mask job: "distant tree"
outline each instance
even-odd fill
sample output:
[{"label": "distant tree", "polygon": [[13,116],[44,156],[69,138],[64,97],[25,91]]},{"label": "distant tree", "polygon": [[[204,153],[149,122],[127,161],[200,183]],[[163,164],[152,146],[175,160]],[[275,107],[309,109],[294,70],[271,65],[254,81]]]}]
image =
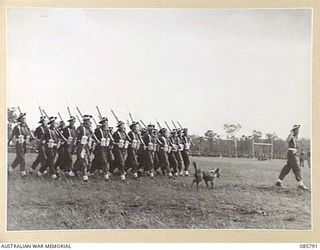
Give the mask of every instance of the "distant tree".
[{"label": "distant tree", "polygon": [[223,126],[224,129],[226,133],[226,138],[227,140],[231,140],[234,142],[227,142],[227,155],[232,155],[236,156],[238,154],[237,151],[237,139],[235,135],[236,132],[240,130],[242,126],[239,124],[231,124],[225,123]]},{"label": "distant tree", "polygon": [[214,132],[212,131],[214,130],[207,130],[205,133],[205,137],[207,140],[209,144],[207,150],[206,150],[210,155],[214,154],[214,142],[217,138],[218,134]]},{"label": "distant tree", "polygon": [[266,133],[266,136],[268,140],[269,141],[277,139],[279,137],[275,134],[277,133]]},{"label": "distant tree", "polygon": [[242,126],[239,124],[230,124],[227,123],[223,124],[223,127],[226,133],[226,139],[231,139],[231,137],[234,137],[235,132],[239,131],[240,130]]},{"label": "distant tree", "polygon": [[262,132],[257,130],[253,130],[252,135],[253,138],[255,142],[257,142],[261,140],[262,136]]}]

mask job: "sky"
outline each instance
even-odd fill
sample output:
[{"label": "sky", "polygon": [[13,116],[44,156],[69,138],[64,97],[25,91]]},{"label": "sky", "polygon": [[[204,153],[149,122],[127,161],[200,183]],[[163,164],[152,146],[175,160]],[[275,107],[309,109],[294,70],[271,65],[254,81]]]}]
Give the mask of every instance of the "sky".
[{"label": "sky", "polygon": [[183,127],[189,127],[190,134],[203,135],[208,128],[224,136],[223,123],[239,123],[243,127],[236,135],[251,134],[254,129],[267,133],[275,133],[280,137],[285,138],[294,124],[301,124],[300,136],[310,138],[311,134],[312,31],[312,11],[308,9],[250,9],[246,10],[182,9],[75,9],[9,8],[7,12],[7,107],[19,106],[27,115],[29,126],[33,128],[38,125],[39,114],[38,105],[42,106],[48,114],[56,116],[59,111],[65,120],[68,116],[67,106],[76,114],[75,106],[79,107],[83,114],[91,114],[97,118],[98,114],[95,108],[98,104],[104,116],[108,116],[111,126],[116,124],[109,109],[113,109],[121,121],[129,119],[128,113],[131,112],[136,120],[142,119],[146,124],[158,120],[164,127],[164,121],[179,121]]}]

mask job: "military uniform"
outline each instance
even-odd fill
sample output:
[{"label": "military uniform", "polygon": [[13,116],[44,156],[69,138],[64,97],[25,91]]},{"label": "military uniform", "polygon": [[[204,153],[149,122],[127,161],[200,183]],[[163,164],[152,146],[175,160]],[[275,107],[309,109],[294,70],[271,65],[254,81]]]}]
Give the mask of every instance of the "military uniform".
[{"label": "military uniform", "polygon": [[155,129],[154,128],[152,135],[153,149],[153,153],[154,171],[157,171],[160,166],[159,155],[159,148],[158,135],[158,131]]},{"label": "military uniform", "polygon": [[62,121],[61,120],[59,127],[55,130],[58,131],[59,131],[59,147],[57,150],[58,157],[55,164],[55,169],[59,168],[58,167],[63,171],[65,171],[64,159],[65,157],[65,144],[67,143],[67,139],[62,134],[65,127],[65,123]]},{"label": "military uniform", "polygon": [[[46,164],[47,157],[45,151],[45,144],[44,135],[47,128],[42,124],[36,128],[34,134],[38,141],[38,145],[37,147],[38,153],[37,157],[33,163],[31,167],[32,171],[33,169],[34,171],[40,162],[41,166],[45,166]],[[45,117],[41,117],[39,123],[45,122]]]},{"label": "military uniform", "polygon": [[184,147],[182,143],[180,138],[178,136],[177,137],[173,131],[172,143],[173,141],[174,149],[174,153],[177,163],[177,169],[181,176],[182,175],[183,175],[182,169],[183,167],[183,161],[181,153],[182,152]]},{"label": "military uniform", "polygon": [[170,177],[172,177],[172,175],[170,171],[170,166],[168,154],[169,148],[169,143],[170,143],[168,138],[166,138],[164,134],[165,134],[167,130],[165,128],[161,128],[163,129],[160,129],[159,143],[159,154],[158,152],[159,160],[159,165],[163,173],[169,174],[167,175]]},{"label": "military uniform", "polygon": [[[63,148],[64,148],[63,153],[63,158],[61,165],[63,166],[63,170],[67,173],[72,176],[73,174],[74,173],[70,172],[72,169],[73,160],[72,156],[75,149],[76,143],[77,143],[76,138],[76,130],[75,126],[70,124],[62,130],[62,135],[68,140],[64,143]],[[70,117],[69,122],[74,121],[75,121],[75,118],[74,117]]]},{"label": "military uniform", "polygon": [[[100,127],[98,126],[95,130],[94,132],[95,136],[98,141],[98,143],[95,148],[94,153],[94,157],[90,171],[91,171],[93,174],[95,170],[100,170],[103,172],[105,179],[109,178],[108,174],[109,168],[109,160],[108,162],[109,156],[108,157],[109,152],[109,148],[111,144],[111,137],[109,133],[108,127],[105,128],[101,126]],[[103,118],[100,122],[101,123],[107,121],[107,118]]]},{"label": "military uniform", "polygon": [[[185,175],[188,176],[189,174],[188,169],[189,171],[190,161],[189,157],[190,151],[191,139],[185,134],[184,133],[181,137],[181,140],[183,144],[183,150],[181,152],[182,157],[185,168]],[[187,131],[187,129],[182,130],[185,131]]]},{"label": "military uniform", "polygon": [[298,183],[298,187],[305,190],[309,188],[304,186],[303,181],[301,175],[301,169],[298,163],[297,151],[299,147],[298,144],[298,136],[293,133],[294,130],[298,130],[300,127],[300,125],[295,125],[292,130],[292,133],[288,136],[287,140],[288,144],[287,163],[282,169],[279,176],[278,180],[276,183],[277,186],[282,186],[282,182],[289,172],[292,170]]},{"label": "military uniform", "polygon": [[140,147],[141,141],[140,143],[140,138],[138,132],[133,130],[133,128],[135,125],[136,127],[138,123],[137,122],[133,122],[130,126],[130,129],[132,129],[128,134],[128,139],[130,143],[127,150],[128,155],[127,158],[127,162],[128,168],[131,168],[133,173],[134,177],[138,177],[137,170],[138,172],[138,165],[137,154],[138,150]]},{"label": "military uniform", "polygon": [[13,129],[11,137],[9,140],[9,143],[14,136],[16,139],[15,150],[16,148],[16,157],[11,165],[10,169],[9,167],[9,172],[12,172],[19,164],[20,166],[21,175],[24,176],[26,175],[25,164],[26,164],[25,159],[26,149],[30,139],[30,133],[28,128],[26,124],[22,123],[20,123],[20,119],[21,119],[27,114],[23,113],[18,117],[18,122],[19,122]]},{"label": "military uniform", "polygon": [[[114,164],[114,168],[117,168],[119,171],[121,175],[121,179],[124,180],[125,180],[125,162],[127,150],[126,146],[128,145],[127,138],[127,136],[125,132],[118,129],[115,133],[114,131],[113,137],[114,141],[113,152],[115,159]],[[118,127],[122,126],[125,124],[123,122],[119,122],[118,125]]]},{"label": "military uniform", "polygon": [[145,159],[144,161],[145,155],[145,150],[147,150],[147,148],[145,144],[144,143],[143,139],[142,139],[147,132],[148,131],[144,128],[142,128],[138,134],[140,142],[140,146],[137,152],[138,169],[144,170],[145,169],[144,164],[145,166]]},{"label": "military uniform", "polygon": [[76,172],[81,171],[83,176],[83,180],[86,181],[88,180],[88,170],[90,162],[90,151],[92,147],[93,139],[93,133],[90,128],[90,120],[93,116],[85,115],[83,118],[84,121],[88,121],[87,125],[81,124],[76,130],[76,136],[77,140],[76,147],[76,151],[77,159],[75,163],[73,168],[73,172],[78,173]]},{"label": "military uniform", "polygon": [[[57,179],[59,176],[57,172],[57,170],[54,163],[54,160],[58,150],[61,138],[60,138],[58,133],[55,128],[52,124],[45,132],[44,136],[45,144],[45,151],[47,158],[46,164],[45,166],[41,166],[39,170],[39,175],[43,174],[46,170],[47,168],[49,169],[49,173],[52,177],[53,179]],[[56,117],[50,117],[48,124],[49,125],[56,121]]]},{"label": "military uniform", "polygon": [[[154,139],[151,133],[152,132],[147,132],[143,135],[142,139],[147,148],[144,152],[143,161],[144,161],[143,166],[144,164],[144,170],[149,172],[150,176],[153,177],[154,165]],[[154,129],[154,126],[153,125],[148,125],[148,127],[149,127],[153,126]]]}]

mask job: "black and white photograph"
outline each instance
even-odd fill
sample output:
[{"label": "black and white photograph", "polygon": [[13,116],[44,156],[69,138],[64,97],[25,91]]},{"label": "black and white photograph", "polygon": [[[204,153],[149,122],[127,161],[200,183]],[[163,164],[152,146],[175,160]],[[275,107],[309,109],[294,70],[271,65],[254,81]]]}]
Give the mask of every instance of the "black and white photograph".
[{"label": "black and white photograph", "polygon": [[6,8],[6,109],[7,113],[6,156],[6,230],[10,232],[60,230],[135,229],[201,229],[300,230],[309,231],[313,229],[312,188],[312,98],[313,8],[259,8],[253,9],[171,8],[26,8]]}]

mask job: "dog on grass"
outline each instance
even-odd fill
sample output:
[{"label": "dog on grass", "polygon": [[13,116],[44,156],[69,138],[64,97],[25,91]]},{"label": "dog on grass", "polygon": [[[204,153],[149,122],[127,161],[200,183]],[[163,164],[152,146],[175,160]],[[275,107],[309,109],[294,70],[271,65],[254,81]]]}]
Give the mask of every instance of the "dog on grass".
[{"label": "dog on grass", "polygon": [[197,166],[196,162],[193,162],[193,165],[195,169],[195,173],[193,182],[192,183],[191,188],[196,182],[197,191],[199,188],[199,183],[203,181],[204,180],[207,187],[209,188],[209,184],[210,182],[213,189],[213,183],[216,178],[220,178],[221,174],[220,175],[220,170],[219,168],[210,170],[211,171],[203,171],[199,168]]}]

